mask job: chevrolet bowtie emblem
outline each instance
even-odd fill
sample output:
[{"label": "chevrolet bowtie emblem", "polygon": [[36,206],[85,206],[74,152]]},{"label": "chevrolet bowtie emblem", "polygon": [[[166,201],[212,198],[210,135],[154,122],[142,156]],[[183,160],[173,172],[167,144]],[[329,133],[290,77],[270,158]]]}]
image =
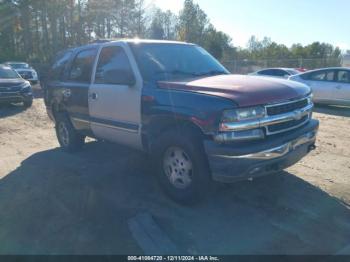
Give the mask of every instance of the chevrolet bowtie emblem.
[{"label": "chevrolet bowtie emblem", "polygon": [[301,120],[303,116],[303,112],[299,110],[294,111],[295,114],[294,117],[295,120]]}]

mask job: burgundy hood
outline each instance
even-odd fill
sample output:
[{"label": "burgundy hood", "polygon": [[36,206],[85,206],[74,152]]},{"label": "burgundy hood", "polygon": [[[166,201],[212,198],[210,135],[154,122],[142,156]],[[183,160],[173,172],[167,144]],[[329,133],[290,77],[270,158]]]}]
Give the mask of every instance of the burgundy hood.
[{"label": "burgundy hood", "polygon": [[174,81],[170,82],[162,81],[158,83],[159,87],[162,88],[180,90],[216,96],[230,99],[237,103],[241,107],[258,105],[279,102],[299,98],[305,96],[311,92],[311,89],[305,85],[296,82],[266,77],[262,77],[239,75],[219,75],[221,76],[216,76],[204,78],[197,80],[193,80],[185,82],[178,82]]}]

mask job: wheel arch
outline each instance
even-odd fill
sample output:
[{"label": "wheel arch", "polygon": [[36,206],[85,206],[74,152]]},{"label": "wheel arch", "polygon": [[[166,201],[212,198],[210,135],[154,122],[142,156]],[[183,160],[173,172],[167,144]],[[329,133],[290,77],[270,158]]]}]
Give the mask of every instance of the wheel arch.
[{"label": "wheel arch", "polygon": [[205,139],[206,135],[200,126],[190,119],[186,118],[182,118],[176,117],[178,118],[162,117],[157,117],[152,119],[143,131],[142,139],[145,150],[151,151],[154,144],[157,140],[157,138],[167,131],[176,130],[183,133],[190,132],[200,139]]}]

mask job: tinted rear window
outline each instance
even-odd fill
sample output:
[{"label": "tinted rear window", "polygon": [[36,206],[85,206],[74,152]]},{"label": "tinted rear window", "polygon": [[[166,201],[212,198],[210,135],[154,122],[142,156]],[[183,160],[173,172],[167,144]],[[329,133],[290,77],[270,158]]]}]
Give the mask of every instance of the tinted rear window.
[{"label": "tinted rear window", "polygon": [[62,80],[63,76],[64,70],[66,66],[69,61],[72,54],[72,51],[67,51],[67,52],[60,54],[56,57],[55,63],[52,65],[50,75],[51,80]]},{"label": "tinted rear window", "polygon": [[93,66],[96,56],[97,52],[96,49],[88,49],[79,52],[74,59],[70,69],[69,75],[68,79],[75,82],[88,83],[91,81],[91,77]]}]

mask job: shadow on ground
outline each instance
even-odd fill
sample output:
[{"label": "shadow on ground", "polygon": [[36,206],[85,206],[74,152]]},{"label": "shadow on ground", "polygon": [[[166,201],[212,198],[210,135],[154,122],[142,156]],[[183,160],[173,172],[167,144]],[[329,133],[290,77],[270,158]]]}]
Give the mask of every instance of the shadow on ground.
[{"label": "shadow on ground", "polygon": [[345,117],[350,117],[350,107],[324,105],[316,105],[314,109],[314,112],[331,115]]},{"label": "shadow on ground", "polygon": [[0,254],[133,254],[142,252],[130,234],[127,224],[128,219],[141,212],[150,212],[160,226],[169,236],[182,252],[193,254],[334,254],[349,244],[350,226],[350,210],[336,199],[302,180],[288,173],[262,178],[253,182],[243,182],[227,186],[219,185],[208,200],[194,207],[185,207],[177,205],[164,196],[157,184],[146,156],[122,147],[103,143],[92,142],[88,144],[83,152],[74,155],[66,154],[57,149],[37,153],[22,162],[21,166],[0,180]]},{"label": "shadow on ground", "polygon": [[27,109],[21,104],[8,104],[0,103],[0,119],[3,118],[19,114],[25,111]]},{"label": "shadow on ground", "polygon": [[32,86],[33,94],[35,99],[42,98],[44,97],[44,92],[40,85],[41,84],[37,84],[37,85]]}]

